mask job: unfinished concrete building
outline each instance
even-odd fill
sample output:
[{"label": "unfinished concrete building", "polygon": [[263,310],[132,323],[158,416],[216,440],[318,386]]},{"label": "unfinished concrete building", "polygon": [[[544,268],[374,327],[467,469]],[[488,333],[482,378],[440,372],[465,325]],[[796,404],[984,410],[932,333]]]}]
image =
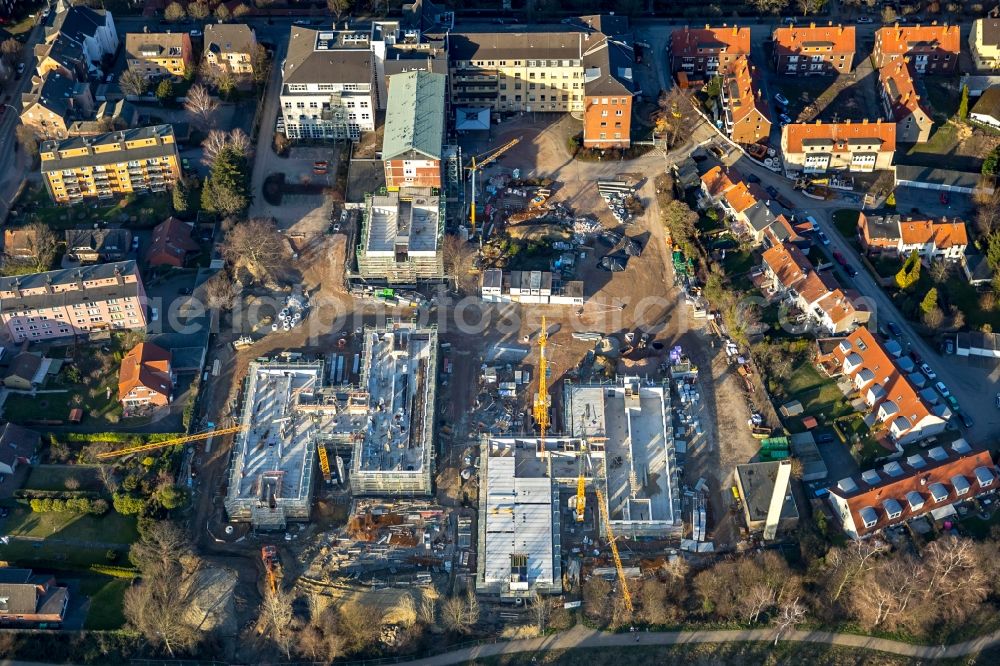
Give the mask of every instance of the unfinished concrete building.
[{"label": "unfinished concrete building", "polygon": [[243,406],[240,423],[248,427],[237,436],[225,506],[231,520],[250,522],[255,529],[285,529],[288,520],[308,520],[311,506],[312,482],[317,439],[322,426],[308,412],[297,407],[314,399],[321,386],[324,375],[323,362],[294,362],[259,359],[250,364],[244,391]]},{"label": "unfinished concrete building", "polygon": [[414,189],[404,188],[398,192],[370,195],[366,197],[360,240],[357,250],[358,278],[370,283],[385,284],[414,284],[418,281],[442,280],[445,276],[442,245],[445,221],[445,199],[429,188]]},{"label": "unfinished concrete building", "polygon": [[616,534],[631,537],[658,537],[679,536],[683,528],[680,493],[680,472],[676,459],[669,388],[636,378],[625,378],[609,384],[565,385],[564,406],[564,425],[571,435],[586,442],[592,457],[599,444],[602,449],[604,470],[596,475],[606,502],[612,528]]},{"label": "unfinished concrete building", "polygon": [[356,495],[402,496],[430,496],[432,491],[434,444],[433,440],[438,344],[436,329],[402,326],[388,329],[365,329],[361,368],[361,381],[358,393],[367,402],[365,422],[355,438],[350,476],[352,492]]}]

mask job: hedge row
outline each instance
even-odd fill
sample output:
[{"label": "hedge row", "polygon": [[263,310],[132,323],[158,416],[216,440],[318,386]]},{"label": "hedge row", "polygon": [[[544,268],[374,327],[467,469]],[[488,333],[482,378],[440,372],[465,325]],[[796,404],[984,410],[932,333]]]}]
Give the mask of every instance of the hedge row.
[{"label": "hedge row", "polygon": [[14,498],[20,500],[45,499],[58,499],[65,500],[81,498],[86,499],[98,499],[102,497],[102,493],[95,491],[66,491],[50,490],[20,489],[13,493]]},{"label": "hedge row", "polygon": [[105,442],[110,443],[146,443],[157,442],[182,437],[185,433],[154,433],[150,434],[144,433],[109,432],[95,433],[67,432],[65,433],[53,433],[53,437],[65,443],[76,443],[85,444]]},{"label": "hedge row", "polygon": [[133,579],[138,577],[139,573],[137,569],[132,567],[128,567],[105,565],[93,564],[88,568],[92,572],[117,578],[128,579]]},{"label": "hedge row", "polygon": [[67,513],[102,515],[109,511],[109,503],[104,499],[91,500],[86,498],[56,499],[47,498],[43,499],[34,498],[29,503],[31,510],[36,513]]}]

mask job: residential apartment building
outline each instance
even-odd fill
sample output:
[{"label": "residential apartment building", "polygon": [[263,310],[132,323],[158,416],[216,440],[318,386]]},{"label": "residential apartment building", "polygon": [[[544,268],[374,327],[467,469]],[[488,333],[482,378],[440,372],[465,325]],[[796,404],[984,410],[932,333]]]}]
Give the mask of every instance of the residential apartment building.
[{"label": "residential apartment building", "polygon": [[136,263],[132,260],[108,264],[100,264],[13,277],[0,277],[0,320],[7,329],[11,339],[17,342],[46,340],[79,335],[88,335],[92,332],[136,329],[141,331],[146,325],[146,297]]},{"label": "residential apartment building", "polygon": [[389,284],[411,284],[419,280],[439,280],[444,278],[443,245],[445,221],[445,199],[435,194],[428,188],[404,188],[398,192],[367,196],[361,227],[357,258],[359,276],[367,281]]},{"label": "residential apartment building", "polygon": [[952,413],[941,401],[933,387],[921,390],[895,362],[889,353],[867,328],[860,327],[837,343],[829,353],[818,355],[817,360],[833,376],[842,375],[851,380],[853,386],[869,409],[873,423],[872,430],[874,435],[901,450],[902,446],[942,433]]},{"label": "residential apartment building", "polygon": [[718,101],[717,114],[723,122],[726,133],[735,142],[742,145],[754,144],[768,139],[772,125],[770,108],[762,89],[758,71],[746,56],[740,56],[724,71],[721,94]]},{"label": "residential apartment building", "polygon": [[834,123],[790,124],[782,128],[781,146],[787,172],[820,173],[831,171],[870,172],[889,168],[892,164],[896,146],[896,124],[879,121],[872,123],[866,120],[859,123]]},{"label": "residential apartment building", "polygon": [[315,30],[292,26],[287,55],[282,67],[282,88],[280,98],[286,134],[291,139],[359,140],[362,132],[375,131],[375,112],[379,107],[370,32],[356,31]]},{"label": "residential apartment building", "polygon": [[416,28],[405,28],[397,21],[373,21],[371,31],[371,49],[374,56],[375,75],[379,108],[386,108],[388,101],[388,82],[394,74],[415,71],[425,71],[440,74],[449,74],[446,35],[429,37]]},{"label": "residential apartment building", "polygon": [[119,40],[112,14],[108,11],[92,9],[84,5],[72,5],[60,0],[56,7],[56,13],[51,23],[44,28],[44,42],[49,43],[61,37],[67,38],[78,45],[81,54],[86,60],[90,73],[99,73],[102,59],[115,55],[119,46]]},{"label": "residential apartment building", "polygon": [[20,117],[22,124],[31,127],[38,139],[62,139],[70,136],[70,127],[76,122],[93,114],[95,102],[89,84],[69,77],[59,70],[49,70],[41,77],[33,77],[31,89],[21,95],[22,110]]},{"label": "residential apartment building", "polygon": [[750,27],[727,26],[712,28],[706,25],[704,29],[692,29],[686,26],[672,31],[668,48],[668,55],[671,71],[683,87],[689,84],[694,85],[699,82],[706,82],[713,77],[724,72],[741,56],[749,57],[751,48]]},{"label": "residential apartment building", "polygon": [[191,38],[187,31],[158,33],[149,32],[137,33],[127,33],[126,38],[126,60],[129,70],[137,73],[148,79],[155,80],[166,78],[179,79],[194,68],[195,60]]},{"label": "residential apartment building", "polygon": [[36,64],[35,71],[39,77],[43,77],[47,72],[58,71],[68,78],[75,80],[85,81],[90,73],[92,63],[87,56],[81,45],[64,34],[58,34],[50,41],[37,44],[34,49],[35,60]]},{"label": "residential apartment building", "polygon": [[130,193],[161,192],[171,188],[181,176],[180,163],[173,128],[169,125],[159,125],[108,133],[91,137],[76,137],[60,141],[46,141],[40,146],[41,171],[52,199],[57,203],[77,203],[87,198],[110,198]]},{"label": "residential apartment building", "polygon": [[731,188],[742,181],[742,174],[734,167],[729,167],[718,165],[713,167],[701,176],[701,183],[700,188],[703,199],[712,204],[718,203],[721,197]]},{"label": "residential apartment building", "polygon": [[774,69],[782,75],[807,75],[846,74],[851,72],[855,53],[855,26],[817,26],[812,22],[808,27],[792,26],[776,28],[772,34]]},{"label": "residential apartment building", "polygon": [[126,410],[152,406],[164,406],[170,404],[173,385],[171,367],[172,355],[170,351],[151,343],[139,343],[122,358],[119,376],[119,401]]},{"label": "residential apartment building", "polygon": [[930,25],[902,26],[897,25],[884,27],[876,31],[874,48],[872,56],[875,67],[880,69],[896,61],[905,61],[909,63],[916,74],[951,74],[956,71],[961,47],[960,26],[938,25],[934,22]]},{"label": "residential apartment building", "polygon": [[918,93],[918,84],[908,64],[903,61],[896,61],[879,70],[880,88],[880,95],[885,113],[886,120],[896,123],[896,138],[899,143],[922,143],[928,141],[933,125],[933,121],[931,113],[922,101],[923,95]]},{"label": "residential apartment building", "polygon": [[970,52],[976,71],[991,72],[1000,71],[1000,19],[994,18],[981,18],[973,21],[968,40]]},{"label": "residential apartment building", "polygon": [[442,159],[446,117],[446,102],[447,86],[446,75],[422,71],[395,74],[389,84],[389,99],[384,127],[382,150],[387,190],[396,191],[401,187],[426,187],[438,189],[442,186]]},{"label": "residential apartment building", "polygon": [[66,617],[70,594],[67,586],[58,584],[51,574],[34,575],[33,570],[2,567],[0,571],[0,625],[17,627],[58,628]]},{"label": "residential apartment building", "polygon": [[865,539],[891,526],[904,524],[929,513],[934,521],[957,515],[955,505],[996,491],[998,471],[989,451],[974,449],[962,438],[945,447],[940,446],[887,463],[880,468],[867,470],[858,476],[844,478],[829,488],[828,500],[845,534],[852,539]]},{"label": "residential apartment building", "polygon": [[933,259],[941,258],[952,261],[958,261],[963,257],[968,245],[968,235],[966,225],[962,220],[942,218],[941,220],[925,219],[916,219],[910,216],[890,215],[867,215],[861,212],[858,221],[858,234],[860,242],[865,250],[872,253],[886,253],[897,256],[907,256],[916,251],[922,258]]},{"label": "residential apartment building", "polygon": [[870,311],[862,305],[858,293],[842,288],[830,272],[816,271],[812,264],[801,250],[790,242],[776,242],[763,253],[764,282],[762,286],[772,295],[777,296],[796,308],[801,313],[803,321],[827,334],[834,335],[846,333],[870,320]]},{"label": "residential apartment building", "polygon": [[637,88],[633,79],[634,53],[631,43],[596,32],[588,38],[583,56],[584,74],[584,101],[583,146],[593,148],[626,148],[630,146],[630,135],[633,98]]},{"label": "residential apartment building", "polygon": [[210,23],[205,25],[203,58],[205,67],[230,74],[239,79],[253,77],[253,56],[257,46],[256,33],[250,26],[243,24]]}]

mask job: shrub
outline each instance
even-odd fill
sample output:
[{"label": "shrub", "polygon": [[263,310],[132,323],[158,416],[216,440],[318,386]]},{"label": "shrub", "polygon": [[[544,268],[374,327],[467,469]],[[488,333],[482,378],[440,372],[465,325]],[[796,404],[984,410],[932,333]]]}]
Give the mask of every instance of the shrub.
[{"label": "shrub", "polygon": [[124,493],[115,493],[113,496],[113,504],[115,511],[122,515],[136,515],[142,510],[145,504],[143,500]]},{"label": "shrub", "polygon": [[[113,566],[94,564],[89,567],[90,571],[100,574],[123,579],[132,579],[138,576],[138,570],[130,567]],[[115,558],[117,558],[117,551],[108,551],[115,552]]]}]

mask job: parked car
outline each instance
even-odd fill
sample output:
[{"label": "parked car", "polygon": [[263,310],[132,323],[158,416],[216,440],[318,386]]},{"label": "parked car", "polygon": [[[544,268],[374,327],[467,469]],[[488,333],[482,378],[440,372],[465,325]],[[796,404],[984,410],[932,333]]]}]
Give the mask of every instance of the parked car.
[{"label": "parked car", "polygon": [[747,177],[747,181],[752,184],[756,183],[760,183],[760,178],[754,174],[750,173]]},{"label": "parked car", "polygon": [[946,338],[944,344],[944,350],[946,354],[955,354],[955,341],[951,338]]},{"label": "parked car", "polygon": [[831,443],[835,441],[835,437],[832,433],[828,432],[824,432],[816,437],[817,443],[823,444],[827,443]]},{"label": "parked car", "polygon": [[858,270],[853,266],[849,264],[845,266],[845,270],[848,274],[852,279],[858,275]]},{"label": "parked car", "polygon": [[203,35],[202,31],[197,29],[193,29],[189,31],[190,36],[195,38],[200,37]]},{"label": "parked car", "polygon": [[860,24],[869,24],[873,23],[873,19],[871,17],[865,16],[861,16],[857,18],[857,23]]},{"label": "parked car", "polygon": [[892,335],[897,338],[902,336],[902,331],[898,325],[892,321],[887,322],[887,326]]},{"label": "parked car", "polygon": [[833,251],[833,257],[837,263],[838,263],[842,266],[847,266],[847,261],[845,257],[838,251]]},{"label": "parked car", "polygon": [[947,398],[951,395],[950,391],[946,385],[943,382],[939,381],[935,383],[935,388],[940,392],[943,397]]},{"label": "parked car", "polygon": [[785,114],[781,114],[778,119],[784,124],[791,124],[792,120],[789,116]]},{"label": "parked car", "polygon": [[134,252],[138,251],[139,247],[140,240],[138,236],[134,236],[132,240],[132,251]]},{"label": "parked car", "polygon": [[789,100],[785,96],[779,92],[774,94],[774,99],[779,103],[786,106],[789,104]]},{"label": "parked car", "polygon": [[941,204],[947,205],[950,201],[948,192],[941,190],[939,198]]},{"label": "parked car", "polygon": [[910,352],[910,356],[916,365],[920,365],[923,361],[921,355],[915,350]]},{"label": "parked car", "polygon": [[151,310],[150,321],[157,321],[159,316],[158,308],[152,306]]},{"label": "parked car", "polygon": [[181,295],[191,295],[192,293],[192,289],[190,288],[181,288],[178,293]]},{"label": "parked car", "polygon": [[24,74],[25,70],[25,65],[22,61],[17,64],[16,70],[18,78],[19,77]]},{"label": "parked car", "polygon": [[970,428],[974,427],[974,421],[972,417],[967,413],[962,412],[959,416],[963,424],[966,428]]},{"label": "parked car", "polygon": [[824,246],[829,246],[831,242],[827,235],[821,230],[818,230],[816,233],[817,238],[819,239]]},{"label": "parked car", "polygon": [[933,380],[937,378],[936,372],[933,371],[927,363],[922,363],[919,367],[922,372],[930,379]]}]

